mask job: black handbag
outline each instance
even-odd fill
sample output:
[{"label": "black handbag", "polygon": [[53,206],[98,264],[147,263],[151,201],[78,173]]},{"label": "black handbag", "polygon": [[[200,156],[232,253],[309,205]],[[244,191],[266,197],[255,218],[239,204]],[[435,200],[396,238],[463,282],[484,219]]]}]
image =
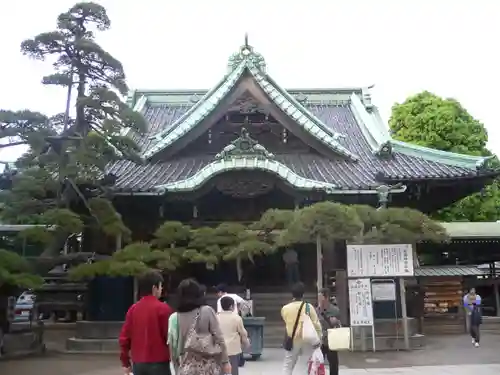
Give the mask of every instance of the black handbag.
[{"label": "black handbag", "polygon": [[285,332],[285,338],[283,344],[283,348],[287,351],[291,351],[293,348],[293,342],[298,326],[299,321],[301,314],[301,312],[306,302],[302,302],[299,309],[293,328],[291,337],[286,334]]}]

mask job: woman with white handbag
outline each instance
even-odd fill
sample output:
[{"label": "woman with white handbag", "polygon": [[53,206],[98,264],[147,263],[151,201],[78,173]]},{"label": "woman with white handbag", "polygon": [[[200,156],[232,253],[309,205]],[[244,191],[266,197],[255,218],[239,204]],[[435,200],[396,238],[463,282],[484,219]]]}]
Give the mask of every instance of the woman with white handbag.
[{"label": "woman with white handbag", "polygon": [[339,375],[339,365],[338,352],[330,350],[328,344],[328,330],[334,328],[340,327],[340,312],[339,308],[330,302],[330,292],[326,287],[320,290],[318,298],[317,314],[321,324],[323,333],[322,336],[322,344],[321,348],[324,356],[328,361],[329,365],[329,371],[330,375]]}]

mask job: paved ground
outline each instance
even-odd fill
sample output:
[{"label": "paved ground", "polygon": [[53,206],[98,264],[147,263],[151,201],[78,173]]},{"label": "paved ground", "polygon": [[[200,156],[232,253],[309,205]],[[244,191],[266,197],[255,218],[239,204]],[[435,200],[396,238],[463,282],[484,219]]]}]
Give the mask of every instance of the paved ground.
[{"label": "paved ground", "polygon": [[[80,357],[65,356],[63,357],[53,357],[35,360],[31,359],[27,361],[16,361],[15,365],[11,361],[0,363],[0,373],[8,375],[20,374],[25,375],[120,375],[120,368],[112,364],[113,360],[96,357]],[[500,364],[483,364],[481,365],[453,365],[431,366],[420,366],[388,368],[361,368],[351,369],[341,368],[340,375],[468,375],[472,374],[489,375],[496,375],[500,374]],[[240,369],[240,375],[265,375],[272,374],[279,375],[281,372],[281,361],[274,361],[264,360],[253,363],[248,363],[244,368]]]},{"label": "paved ground", "polygon": [[[473,348],[468,336],[445,336],[428,338],[426,349],[410,352],[360,353],[341,353],[340,359],[341,367],[341,375],[354,375],[358,374],[373,375],[462,375],[476,373],[482,375],[500,375],[500,356],[497,351],[500,346],[500,335],[488,335],[484,334],[481,348]],[[0,374],[11,375],[19,374],[24,375],[120,375],[120,370],[117,356],[103,355],[70,355],[51,352],[42,357],[32,357],[0,361]],[[279,375],[281,371],[282,350],[277,349],[267,349],[260,361],[247,363],[240,373],[242,375],[261,375],[273,373]]]}]

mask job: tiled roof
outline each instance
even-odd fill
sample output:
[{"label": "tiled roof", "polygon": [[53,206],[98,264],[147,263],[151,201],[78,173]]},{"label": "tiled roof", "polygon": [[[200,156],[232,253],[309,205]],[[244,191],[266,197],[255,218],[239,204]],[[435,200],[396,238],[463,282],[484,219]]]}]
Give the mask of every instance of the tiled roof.
[{"label": "tiled roof", "polygon": [[415,269],[415,277],[443,277],[466,276],[483,276],[487,274],[487,271],[482,270],[475,266],[457,265],[452,265],[448,266],[423,266]]},{"label": "tiled roof", "polygon": [[188,134],[212,112],[216,109],[223,99],[232,91],[243,76],[247,75],[252,77],[254,81],[265,93],[276,106],[288,116],[300,127],[321,142],[339,154],[352,160],[357,160],[357,156],[350,152],[338,142],[340,134],[334,133],[293,96],[274,82],[266,72],[266,66],[263,57],[254,51],[250,45],[246,44],[239,51],[231,56],[228,64],[229,72],[216,86],[209,91],[183,115],[174,122],[170,129],[160,131],[155,136],[156,142],[147,149],[143,150],[145,158],[151,158]]},{"label": "tiled roof", "polygon": [[[128,191],[180,190],[197,187],[203,182],[221,172],[240,169],[259,169],[274,173],[299,189],[319,189],[344,193],[345,190],[372,190],[385,180],[430,179],[469,177],[477,176],[479,167],[485,167],[485,158],[438,151],[393,140],[365,89],[309,90],[305,93],[288,91],[280,87],[267,73],[264,58],[251,47],[245,38],[245,44],[229,59],[227,75],[211,90],[198,92],[188,100],[180,98],[189,92],[176,91],[171,93],[155,91],[144,92],[138,101],[138,92],[129,97],[129,104],[142,111],[150,127],[147,135],[134,137],[142,149],[144,157],[150,160],[149,164],[140,166],[127,162],[119,162],[111,166],[109,171],[118,177],[116,188]],[[216,109],[230,93],[235,91],[238,84],[249,78],[253,80],[250,86],[262,92],[279,110],[293,120],[295,124],[332,150],[336,156],[321,156],[317,154],[276,154],[258,159],[253,155],[239,154],[239,160],[230,157],[214,160],[213,156],[205,155],[161,161],[161,152],[188,135]],[[338,99],[322,101],[325,94]]]},{"label": "tiled roof", "polygon": [[[325,182],[333,183],[342,189],[366,189],[373,188],[381,182],[376,180],[377,174],[383,173],[383,177],[397,179],[459,177],[477,175],[476,169],[453,166],[422,158],[394,152],[392,158],[382,158],[374,154],[357,121],[350,105],[310,105],[306,108],[334,132],[346,135],[339,140],[343,147],[358,156],[359,160],[355,161],[338,158],[331,159],[315,154],[276,154],[276,159],[297,174],[305,178]],[[213,155],[193,158],[184,158],[166,162],[157,162],[144,165],[136,165],[130,162],[119,162],[110,167],[109,172],[119,177],[116,186],[119,190],[131,191],[151,191],[155,186],[162,185],[189,178],[213,161]],[[148,133],[141,137],[133,136],[143,150],[148,149],[154,141],[153,135],[171,127],[173,123],[189,110],[189,105],[148,105],[142,110],[150,126]]]}]

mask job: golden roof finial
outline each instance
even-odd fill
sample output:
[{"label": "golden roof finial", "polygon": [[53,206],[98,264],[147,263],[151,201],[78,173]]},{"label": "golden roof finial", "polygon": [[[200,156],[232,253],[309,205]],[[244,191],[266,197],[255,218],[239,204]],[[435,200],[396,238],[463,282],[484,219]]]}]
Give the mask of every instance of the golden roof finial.
[{"label": "golden roof finial", "polygon": [[249,48],[248,37],[248,33],[245,33],[244,42],[244,46],[247,48]]}]

